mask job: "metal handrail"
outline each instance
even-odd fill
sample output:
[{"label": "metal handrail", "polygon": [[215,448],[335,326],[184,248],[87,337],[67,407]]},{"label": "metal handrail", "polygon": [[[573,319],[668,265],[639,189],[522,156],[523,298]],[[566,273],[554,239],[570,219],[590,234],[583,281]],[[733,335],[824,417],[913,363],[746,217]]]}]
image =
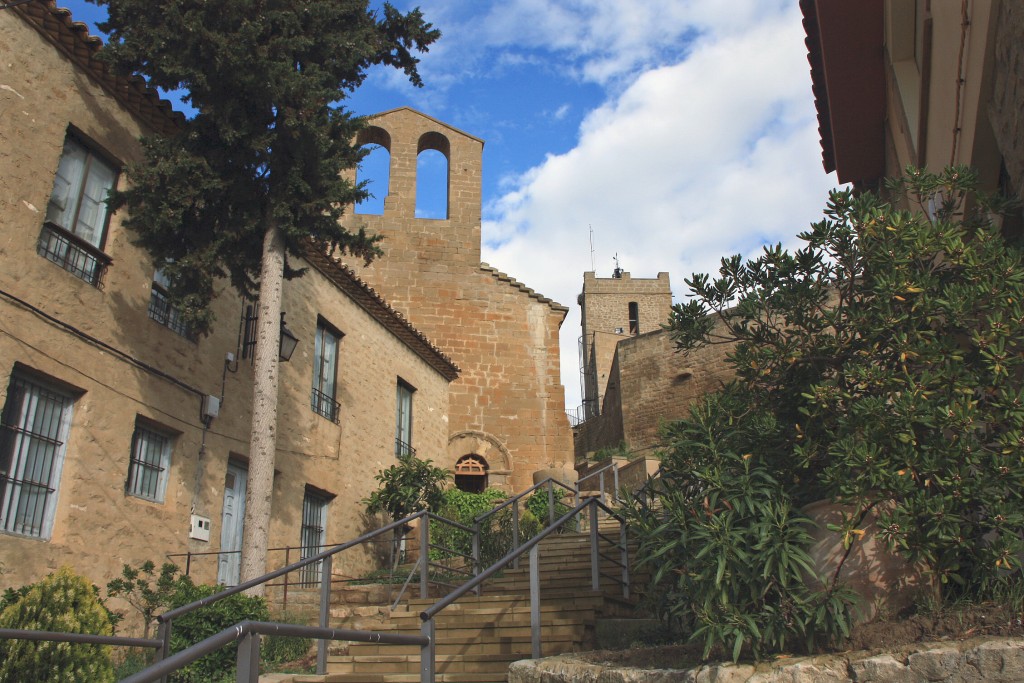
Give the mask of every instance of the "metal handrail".
[{"label": "metal handrail", "polygon": [[619,466],[618,462],[613,462],[578,479],[576,487],[577,502],[580,494],[583,489],[582,482],[595,476],[599,477],[599,488],[601,501],[605,503],[605,472],[612,469],[613,481],[613,500],[619,500],[618,494],[619,484],[618,482]]},{"label": "metal handrail", "polygon": [[0,639],[13,639],[35,641],[67,642],[89,644],[135,647],[147,647],[158,649],[162,647],[162,641],[157,639],[151,639],[117,636],[108,636],[93,634],[41,631],[33,630],[0,628]]},{"label": "metal handrail", "polygon": [[474,522],[478,523],[508,506],[516,503],[527,495],[546,485],[552,486],[557,485],[575,493],[576,487],[570,484],[566,484],[558,480],[549,477],[518,494],[512,497],[507,499],[500,504],[474,518]]},{"label": "metal handrail", "polygon": [[422,623],[421,634],[431,640],[422,656],[430,656],[429,670],[421,660],[421,683],[433,683],[434,662],[436,655],[435,639],[436,629],[434,617],[457,600],[472,591],[478,592],[485,581],[524,554],[529,552],[530,572],[531,621],[532,658],[539,658],[541,653],[540,633],[539,578],[539,543],[557,531],[564,524],[589,507],[590,515],[591,569],[593,591],[600,591],[600,562],[598,545],[599,541],[597,514],[599,508],[619,520],[623,575],[622,584],[624,597],[629,599],[628,548],[626,541],[626,524],[623,517],[596,498],[588,498],[560,517],[545,529],[522,545],[512,550],[478,575],[420,613]]},{"label": "metal handrail", "polygon": [[360,630],[336,629],[270,622],[243,621],[176,653],[125,679],[120,683],[148,683],[159,680],[202,657],[215,651],[237,640],[242,640],[238,648],[236,681],[240,683],[256,683],[259,673],[259,635],[270,635],[307,638],[315,638],[323,642],[327,640],[339,640],[404,645],[418,645],[425,651],[431,643],[430,639],[420,636]]}]

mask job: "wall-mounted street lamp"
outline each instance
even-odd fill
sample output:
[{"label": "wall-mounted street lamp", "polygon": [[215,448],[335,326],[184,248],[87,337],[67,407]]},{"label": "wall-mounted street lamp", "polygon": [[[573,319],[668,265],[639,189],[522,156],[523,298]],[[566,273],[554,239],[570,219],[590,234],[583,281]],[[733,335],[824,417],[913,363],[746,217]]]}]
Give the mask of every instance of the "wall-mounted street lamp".
[{"label": "wall-mounted street lamp", "polygon": [[283,362],[289,361],[298,344],[299,340],[290,330],[285,323],[285,312],[281,312],[280,335],[279,360]]}]

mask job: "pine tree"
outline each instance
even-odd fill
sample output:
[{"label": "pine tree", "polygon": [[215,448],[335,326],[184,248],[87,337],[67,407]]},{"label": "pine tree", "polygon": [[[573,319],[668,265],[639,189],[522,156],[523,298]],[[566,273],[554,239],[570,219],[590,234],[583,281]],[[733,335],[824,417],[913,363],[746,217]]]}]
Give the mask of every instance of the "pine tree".
[{"label": "pine tree", "polygon": [[103,55],[117,73],[142,76],[152,86],[169,91],[183,89],[198,114],[183,123],[176,134],[143,138],[144,159],[128,168],[129,189],[112,194],[112,207],[127,209],[125,223],[168,278],[170,298],[196,332],[205,334],[213,323],[209,307],[218,278],[227,278],[244,295],[259,293],[250,463],[241,575],[243,581],[264,573],[276,442],[279,326],[282,280],[302,274],[288,267],[287,258],[311,240],[320,248],[340,250],[369,261],[380,253],[374,237],[344,229],[338,222],[344,207],[365,198],[366,192],[343,177],[342,171],[355,167],[362,153],[351,142],[363,122],[339,105],[363,81],[370,66],[380,64],[401,68],[415,86],[422,85],[413,51],[424,51],[440,36],[416,9],[404,15],[387,3],[378,11],[369,9],[367,0],[92,0],[108,8],[108,20],[99,27],[111,36]]}]

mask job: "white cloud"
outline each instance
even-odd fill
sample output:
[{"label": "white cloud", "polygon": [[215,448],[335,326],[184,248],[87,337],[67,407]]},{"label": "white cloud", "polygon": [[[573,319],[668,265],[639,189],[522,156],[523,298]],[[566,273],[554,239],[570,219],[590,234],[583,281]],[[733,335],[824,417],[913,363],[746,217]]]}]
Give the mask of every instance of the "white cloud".
[{"label": "white cloud", "polygon": [[[795,245],[795,234],[820,217],[828,189],[835,181],[823,173],[799,13],[791,3],[787,10],[770,15],[761,10],[768,2],[679,2],[697,12],[704,32],[684,61],[647,70],[582,121],[577,145],[565,154],[549,156],[543,163],[521,175],[509,191],[486,207],[484,259],[572,309],[562,331],[562,374],[571,407],[578,402],[577,338],[580,333],[576,295],[581,289],[583,271],[591,270],[588,226],[593,226],[598,276],[609,277],[615,252],[633,277],[654,277],[660,271],[669,271],[677,296],[684,291],[683,279],[695,271],[716,271],[719,257],[739,252],[752,256],[765,242]],[[523,10],[541,11],[539,2],[520,0],[510,5]],[[610,8],[640,5],[608,2]],[[592,1],[571,3],[573,7],[596,4]]]}]

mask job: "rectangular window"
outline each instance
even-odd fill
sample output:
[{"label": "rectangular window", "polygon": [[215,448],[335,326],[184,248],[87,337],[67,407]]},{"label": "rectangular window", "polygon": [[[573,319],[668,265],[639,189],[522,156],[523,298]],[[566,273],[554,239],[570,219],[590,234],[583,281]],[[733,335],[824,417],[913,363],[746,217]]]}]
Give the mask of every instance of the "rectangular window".
[{"label": "rectangular window", "polygon": [[[302,523],[300,535],[301,549],[301,559],[307,559],[321,552],[326,541],[327,506],[331,497],[330,495],[307,486],[303,500]],[[322,562],[317,562],[300,569],[300,580],[304,583],[318,583],[321,578],[321,568]]]},{"label": "rectangular window", "polygon": [[149,317],[155,321],[167,327],[178,334],[190,340],[193,336],[188,325],[183,322],[179,309],[171,305],[168,293],[169,281],[159,268],[154,273],[151,289],[151,297],[148,310]]},{"label": "rectangular window", "polygon": [[313,411],[334,422],[339,422],[339,403],[335,400],[336,392],[336,374],[338,351],[341,334],[320,320],[317,329],[314,352],[313,382],[311,400],[311,406]]},{"label": "rectangular window", "polygon": [[46,539],[51,535],[58,491],[70,423],[73,400],[71,396],[16,373],[11,376],[0,423],[0,529],[5,532]]},{"label": "rectangular window", "polygon": [[637,302],[629,302],[628,307],[629,329],[629,334],[634,335],[639,334],[639,311]]},{"label": "rectangular window", "polygon": [[172,441],[172,437],[137,421],[132,440],[132,446],[125,488],[127,494],[148,500],[163,503],[168,479]]},{"label": "rectangular window", "polygon": [[415,449],[411,446],[412,434],[412,399],[415,389],[400,379],[397,384],[395,455],[400,458],[415,455]]},{"label": "rectangular window", "polygon": [[102,159],[69,134],[66,139],[47,207],[45,223],[38,242],[38,253],[94,286],[98,286],[103,272],[111,260],[103,251],[108,216],[107,197],[116,184],[118,172],[113,165]]}]

